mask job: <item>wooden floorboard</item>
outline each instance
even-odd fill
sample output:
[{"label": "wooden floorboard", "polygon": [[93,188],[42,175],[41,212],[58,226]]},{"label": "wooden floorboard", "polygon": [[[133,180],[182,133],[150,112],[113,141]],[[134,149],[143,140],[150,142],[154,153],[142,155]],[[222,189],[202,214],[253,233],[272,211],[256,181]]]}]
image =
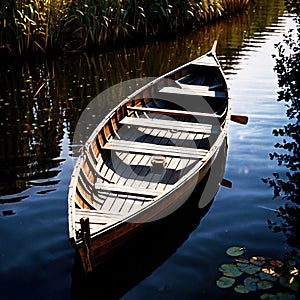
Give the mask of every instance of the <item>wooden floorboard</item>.
[{"label": "wooden floorboard", "polygon": [[[201,139],[210,135],[210,133],[192,133],[186,130],[180,131],[176,130],[172,131],[153,127],[137,128],[134,126],[125,130],[120,133],[121,140],[117,139],[111,140],[103,148],[113,150],[111,155],[108,158],[108,163],[103,165],[98,164],[99,172],[109,180],[115,183],[114,185],[106,184],[100,177],[95,186],[94,202],[103,210],[125,214],[132,213],[148,203],[150,199],[154,198],[162,192],[169,188],[176,180],[176,174],[181,174],[186,173],[196,161],[204,157],[208,150],[196,149],[195,142],[195,138]],[[153,155],[165,155],[167,154],[171,155],[166,157],[167,161],[166,170],[167,174],[156,174],[149,172]],[[180,117],[180,122],[185,122],[190,119],[186,117]],[[139,141],[134,141],[138,135]],[[170,147],[170,143],[176,145]],[[132,147],[133,151],[127,151]],[[148,153],[144,155],[145,149]],[[181,170],[186,167],[188,170]],[[143,118],[143,121],[149,119]],[[132,143],[129,139],[133,139]],[[126,196],[126,191],[129,192]]]},{"label": "wooden floorboard", "polygon": [[[144,189],[141,190],[146,190],[148,183],[149,177],[148,175],[144,175],[140,172],[145,171],[146,165],[150,165],[150,160],[151,162],[152,156],[150,155],[146,155],[134,154],[134,160],[132,160],[134,168],[130,167],[132,166],[127,166],[128,171],[123,174],[118,183],[123,183],[127,188],[127,186],[131,188],[137,189],[136,181],[145,183]],[[124,209],[130,209],[127,211],[131,213],[139,207],[141,208],[144,204],[144,203],[140,201],[137,197],[135,199],[132,194],[127,200],[124,204]],[[142,141],[155,142],[153,141],[159,142],[163,137],[157,137],[159,131],[151,129],[151,135],[144,135]],[[130,206],[130,204],[134,198],[135,200]],[[140,171],[139,173],[137,169],[139,167]],[[140,166],[145,166],[143,168]]]},{"label": "wooden floorboard", "polygon": [[[123,183],[124,185],[124,180],[126,181],[129,176],[129,175],[133,175],[133,177],[135,177],[139,175],[137,174],[131,174],[135,172],[134,171],[131,166],[133,166],[144,165],[144,161],[142,164],[141,160],[145,161],[144,156],[144,154],[132,153],[128,154],[131,155],[131,160],[129,168],[127,168],[127,170],[124,169],[121,176],[120,181],[117,182],[119,183],[123,180],[122,184]],[[156,140],[157,139],[156,134],[155,132],[153,135],[153,129],[151,135],[144,135],[140,136],[141,142],[146,142],[144,141],[152,142]],[[147,162],[150,161],[151,157],[150,155],[145,155]],[[132,176],[129,177],[132,178]]]},{"label": "wooden floorboard", "polygon": [[111,223],[112,222],[121,220],[125,215],[118,213],[114,213],[107,211],[102,210],[102,211],[91,210],[81,209],[76,209],[75,216],[76,214],[77,221],[81,221],[79,220],[84,217],[88,217],[90,221],[90,223],[101,224]]},{"label": "wooden floorboard", "polygon": [[[115,174],[112,178],[112,180],[115,180],[118,185],[123,185],[128,184],[129,178],[132,172],[131,166],[129,165],[134,159],[137,164],[141,162],[141,160],[145,158],[141,155],[136,158],[137,155],[133,155],[130,153],[117,153],[119,162],[115,162],[113,165]],[[123,212],[129,213],[133,209],[137,210],[139,208],[143,205],[143,200],[146,198],[136,197],[133,195],[129,195],[125,196],[121,195],[118,200],[120,200],[118,204],[119,205],[119,209]],[[136,131],[131,130],[126,132],[122,137],[132,138],[131,137],[136,135]],[[123,161],[129,164],[128,165],[124,165]]]},{"label": "wooden floorboard", "polygon": [[113,212],[112,209],[113,206],[117,196],[117,194],[112,194],[108,192],[102,192],[101,194],[106,196],[104,197],[106,197],[101,208],[101,210],[109,211]]},{"label": "wooden floorboard", "polygon": [[115,197],[114,201],[110,208],[110,211],[117,212],[121,213],[121,209],[128,196],[129,195],[119,194],[118,194],[110,192],[110,195],[114,195]]},{"label": "wooden floorboard", "polygon": [[[122,184],[127,187],[136,189],[143,190],[147,190],[151,176],[144,174],[146,167],[150,168],[152,156],[151,155],[131,154],[133,158],[132,161],[133,166],[127,166],[127,170],[122,170],[123,173],[118,182],[118,184]],[[139,207],[143,206],[145,201],[144,202],[140,199],[131,195],[125,202],[122,209],[126,210],[131,213]],[[150,135],[143,135],[142,141],[153,142],[159,143],[163,138],[162,131],[156,129],[152,129],[147,133]],[[141,183],[141,181],[144,185],[142,189],[138,187],[137,183]],[[136,199],[133,204],[132,201],[133,199]],[[147,200],[146,198],[143,200]]]},{"label": "wooden floorboard", "polygon": [[124,204],[122,208],[122,212],[126,212],[131,214],[138,211],[142,208],[147,205],[149,205],[150,202],[144,201],[144,202],[139,199],[139,198],[135,196],[131,196],[127,198],[125,203]]}]

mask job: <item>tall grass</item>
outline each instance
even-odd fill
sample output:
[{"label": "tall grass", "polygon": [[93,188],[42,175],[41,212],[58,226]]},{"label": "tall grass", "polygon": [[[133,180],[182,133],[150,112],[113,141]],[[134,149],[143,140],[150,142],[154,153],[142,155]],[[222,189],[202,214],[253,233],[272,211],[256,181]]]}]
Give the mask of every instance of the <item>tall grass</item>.
[{"label": "tall grass", "polygon": [[189,27],[197,26],[228,14],[233,14],[245,9],[251,0],[130,0],[1,0],[0,9],[0,49],[19,55],[24,55],[39,52],[47,53],[51,51],[76,51],[89,49],[93,47],[102,47],[131,38],[147,38],[153,36],[170,34]]},{"label": "tall grass", "polygon": [[39,51],[46,52],[60,47],[61,35],[63,28],[63,20],[66,13],[67,0],[2,0],[0,15],[0,29],[1,33],[0,38],[0,45],[3,47],[7,47],[9,51],[13,51],[15,54],[22,55]]}]

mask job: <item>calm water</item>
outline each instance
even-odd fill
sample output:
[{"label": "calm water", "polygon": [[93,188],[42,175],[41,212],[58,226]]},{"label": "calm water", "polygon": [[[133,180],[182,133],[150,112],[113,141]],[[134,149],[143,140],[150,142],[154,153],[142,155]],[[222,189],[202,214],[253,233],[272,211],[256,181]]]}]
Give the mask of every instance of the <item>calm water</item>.
[{"label": "calm water", "polygon": [[[296,26],[293,20],[284,10],[283,1],[259,0],[255,11],[225,22],[221,22],[171,41],[160,42],[93,56],[84,55],[3,67],[0,74],[0,211],[0,299],[79,299],[80,294],[89,300],[89,289],[99,294],[94,299],[122,298],[128,300],[141,299],[233,299],[241,297],[231,289],[221,290],[214,284],[221,274],[218,269],[222,263],[229,263],[233,260],[225,254],[225,250],[234,244],[245,247],[247,256],[257,255],[279,259],[290,250],[282,234],[274,234],[267,226],[267,219],[275,218],[273,210],[280,205],[280,200],[272,200],[272,192],[260,179],[280,170],[274,162],[269,160],[269,155],[278,139],[272,135],[272,130],[286,124],[285,107],[277,101],[277,77],[273,70],[275,49],[274,44],[282,40],[283,33]],[[247,126],[231,123],[228,141],[229,145],[225,177],[233,182],[232,190],[221,187],[211,206],[203,212],[185,210],[178,218],[164,222],[149,232],[146,239],[140,238],[100,269],[90,279],[83,278],[79,272],[74,250],[68,242],[67,201],[68,186],[73,166],[71,141],[80,114],[92,99],[107,88],[122,81],[134,78],[159,75],[207,51],[216,36],[219,41],[218,54],[230,86],[234,113],[248,114],[250,120]],[[97,119],[122,99],[117,98],[102,104],[105,111],[97,111]]]}]

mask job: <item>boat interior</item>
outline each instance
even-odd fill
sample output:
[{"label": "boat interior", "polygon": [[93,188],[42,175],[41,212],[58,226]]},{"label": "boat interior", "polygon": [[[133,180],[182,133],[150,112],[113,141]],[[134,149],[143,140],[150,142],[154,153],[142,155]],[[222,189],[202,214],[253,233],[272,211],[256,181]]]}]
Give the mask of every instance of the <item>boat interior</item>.
[{"label": "boat interior", "polygon": [[78,218],[76,222],[77,231],[80,231],[80,218],[86,215],[90,218],[91,233],[136,212],[157,200],[168,191],[195,166],[200,162],[204,164],[208,153],[216,140],[226,120],[228,105],[228,96],[226,83],[219,67],[210,67],[199,64],[189,64],[140,90],[125,103],[123,102],[102,122],[98,129],[83,148],[81,164],[76,185],[76,206]]}]

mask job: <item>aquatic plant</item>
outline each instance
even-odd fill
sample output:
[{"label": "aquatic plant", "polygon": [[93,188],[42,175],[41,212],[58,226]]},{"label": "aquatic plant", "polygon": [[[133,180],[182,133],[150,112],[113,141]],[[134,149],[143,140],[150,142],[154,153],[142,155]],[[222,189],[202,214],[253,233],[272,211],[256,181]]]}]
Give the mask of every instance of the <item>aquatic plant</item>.
[{"label": "aquatic plant", "polygon": [[216,280],[216,284],[219,288],[224,289],[233,288],[236,293],[242,294],[255,293],[260,296],[260,299],[289,299],[291,300],[296,299],[296,295],[299,291],[300,287],[299,268],[299,257],[293,254],[287,255],[284,260],[262,257],[264,256],[254,256],[248,257],[244,255],[245,249],[244,247],[236,246],[231,246],[225,252],[235,260],[231,263],[223,264],[219,267],[219,271],[223,274]]},{"label": "aquatic plant", "polygon": [[225,0],[220,0],[220,6],[221,6],[223,11],[227,13],[232,13],[246,9],[250,1],[236,0],[237,1]]},{"label": "aquatic plant", "polygon": [[59,47],[62,32],[62,19],[66,12],[65,9],[67,0],[47,0],[43,1],[37,0],[19,0],[15,1],[11,0],[3,1],[2,0],[0,12],[0,45],[1,47],[20,55],[31,53],[38,51],[46,52],[50,49],[55,49]]},{"label": "aquatic plant", "polygon": [[126,0],[76,0],[72,1],[62,0],[3,0],[0,5],[0,50],[6,54],[24,55],[38,52],[47,53],[51,51],[70,51],[74,52],[95,47],[103,47],[121,42],[125,39],[146,38],[161,35],[166,36],[183,29],[201,25],[214,19],[230,14],[234,14],[243,10],[248,6],[250,0],[159,0],[155,1],[149,0],[136,0],[132,1]]}]

